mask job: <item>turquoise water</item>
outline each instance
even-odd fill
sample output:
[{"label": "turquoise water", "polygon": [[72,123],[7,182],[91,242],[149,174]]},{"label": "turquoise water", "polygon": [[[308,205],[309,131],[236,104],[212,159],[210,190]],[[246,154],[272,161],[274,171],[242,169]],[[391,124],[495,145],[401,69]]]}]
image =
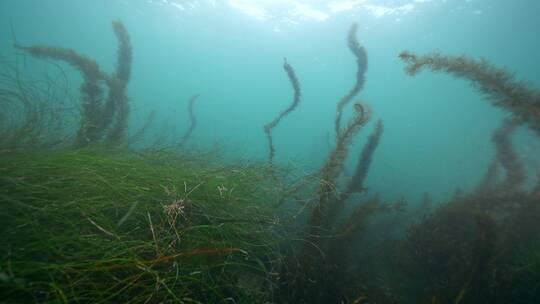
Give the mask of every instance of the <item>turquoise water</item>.
[{"label": "turquoise water", "polygon": [[[539,123],[540,53],[540,0],[521,0],[183,0],[0,0],[0,65],[15,63],[22,74],[57,79],[67,97],[63,132],[71,134],[71,144],[80,125],[80,84],[84,82],[79,72],[64,62],[40,59],[14,47],[40,45],[70,48],[97,61],[104,72],[115,73],[118,43],[110,22],[120,19],[128,31],[133,49],[133,69],[127,92],[130,104],[128,135],[137,133],[151,115],[156,115],[142,142],[132,148],[176,148],[190,126],[189,99],[200,93],[193,109],[198,123],[185,147],[196,153],[218,150],[225,160],[257,161],[266,164],[269,146],[263,128],[292,103],[293,89],[284,67],[284,58],[294,69],[303,93],[298,107],[281,120],[272,132],[275,155],[273,163],[280,167],[292,167],[296,178],[319,172],[336,144],[334,125],[337,102],[354,86],[357,69],[356,59],[348,46],[347,36],[352,24],[358,24],[357,40],[367,50],[368,64],[365,86],[353,100],[368,104],[373,112],[370,122],[353,139],[341,176],[328,178],[329,186],[318,180],[288,202],[300,211],[283,226],[308,240],[298,246],[296,237],[288,235],[295,250],[279,252],[284,258],[270,268],[271,261],[257,260],[271,274],[272,289],[281,300],[340,299],[354,295],[347,303],[364,303],[362,292],[369,289],[370,303],[394,303],[394,296],[404,303],[442,303],[450,298],[454,303],[474,303],[486,295],[508,299],[518,294],[523,303],[538,303],[537,281],[540,276],[540,242],[538,238],[540,157]],[[511,111],[495,106],[466,79],[425,69],[413,77],[407,74],[399,55],[403,50],[425,55],[437,50],[442,54],[488,60],[493,66],[504,68],[533,89],[508,107],[527,110],[511,137],[500,138],[498,151],[492,136]],[[352,178],[359,154],[379,119],[385,125],[364,185],[368,191],[353,195],[348,206],[338,192]],[[495,158],[500,163],[499,179],[520,171],[520,161],[528,174],[524,181],[494,183],[479,191],[477,187]],[[426,193],[443,207],[430,214],[420,203]],[[394,202],[406,202],[414,208],[402,213],[391,211]],[[354,109],[352,102],[345,107],[342,126],[353,117]],[[288,268],[294,255],[308,256],[296,269]],[[11,283],[9,270],[0,268],[0,283]],[[312,202],[315,207],[336,204],[324,212],[295,202]],[[383,214],[361,229],[375,210]],[[284,185],[274,195],[292,185],[273,176],[273,181]],[[2,199],[8,205],[11,188],[6,185]],[[0,77],[0,99],[9,84]],[[88,218],[91,224],[108,235],[115,236]],[[334,181],[339,195],[329,199]],[[240,273],[233,283],[248,280]],[[514,158],[511,144],[500,143],[509,138],[516,153]],[[220,199],[226,186],[218,185]],[[382,294],[387,302],[372,300]],[[0,145],[0,153],[12,151]],[[333,233],[328,240],[322,231]],[[4,181],[25,181],[10,177]],[[453,196],[458,189],[464,196]],[[357,282],[371,286],[359,288]]]},{"label": "turquoise water", "polygon": [[[110,20],[122,19],[131,34],[134,52],[133,78],[128,88],[133,110],[131,127],[141,124],[150,111],[157,110],[156,133],[165,127],[179,137],[188,126],[186,107],[188,98],[197,92],[202,95],[196,109],[199,124],[190,143],[203,148],[218,144],[236,156],[265,159],[268,148],[261,128],[290,103],[292,91],[281,65],[286,56],[300,78],[303,96],[300,106],[275,129],[276,160],[311,170],[318,168],[329,151],[336,102],[354,83],[355,67],[354,58],[346,46],[346,35],[351,22],[359,23],[359,41],[367,48],[369,59],[366,85],[359,98],[369,103],[374,111],[374,117],[384,120],[386,128],[368,180],[369,188],[384,192],[389,197],[408,196],[412,201],[428,190],[437,198],[446,198],[457,187],[468,189],[479,179],[493,156],[490,134],[497,126],[504,113],[486,103],[467,82],[427,72],[412,78],[403,73],[403,64],[397,56],[403,49],[423,53],[435,50],[454,55],[464,54],[488,59],[496,65],[507,67],[518,75],[536,85],[540,84],[539,34],[540,26],[537,16],[540,6],[538,1],[451,0],[397,1],[252,1],[242,0],[220,1],[120,1],[3,0],[0,4],[0,50],[3,57],[16,56],[12,45],[11,23],[18,42],[25,45],[42,44],[72,48],[97,60],[104,70],[111,71],[114,65],[115,39],[110,27]],[[518,138],[520,153],[534,171],[540,167],[539,144],[524,131]],[[359,152],[362,139],[357,139],[352,154]],[[73,81],[78,81],[76,73],[66,69]]]}]

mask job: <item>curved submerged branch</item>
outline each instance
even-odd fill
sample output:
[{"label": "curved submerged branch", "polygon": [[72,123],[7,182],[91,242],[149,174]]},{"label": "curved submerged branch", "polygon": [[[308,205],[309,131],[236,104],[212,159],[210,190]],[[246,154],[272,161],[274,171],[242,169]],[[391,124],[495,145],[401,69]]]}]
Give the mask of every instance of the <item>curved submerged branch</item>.
[{"label": "curved submerged branch", "polygon": [[348,154],[348,150],[351,142],[354,137],[369,121],[371,117],[371,109],[366,105],[358,102],[354,104],[356,112],[354,116],[344,128],[340,130],[336,143],[336,146],[329,156],[321,170],[321,182],[317,191],[318,200],[312,213],[310,219],[309,226],[317,229],[317,227],[328,227],[333,221],[335,215],[339,212],[340,208],[336,208],[341,202],[335,192],[336,179],[341,173],[343,169],[343,164]]},{"label": "curved submerged branch", "polygon": [[109,120],[104,123],[104,128],[107,128],[111,123],[112,115],[116,112],[116,117],[107,136],[107,140],[112,143],[118,143],[125,137],[125,133],[128,125],[129,111],[129,100],[127,96],[127,85],[131,77],[132,63],[132,47],[129,35],[125,27],[121,21],[113,21],[112,26],[118,42],[117,57],[117,63],[116,70],[108,84],[109,88],[108,109],[104,109],[104,114],[111,116]]},{"label": "curved submerged branch", "polygon": [[31,46],[23,46],[15,43],[14,47],[27,53],[35,57],[63,61],[69,64],[80,72],[86,82],[97,82],[106,78],[105,74],[100,69],[98,64],[93,60],[85,56],[78,53],[72,49],[39,45]]},{"label": "curved submerged branch", "polygon": [[75,50],[57,47],[43,46],[23,46],[15,44],[15,48],[23,51],[35,57],[64,61],[79,71],[84,80],[80,87],[81,97],[81,121],[76,140],[79,145],[85,145],[97,141],[101,137],[103,124],[102,109],[103,89],[99,83],[107,79],[107,75],[101,71],[98,64],[93,60],[76,52]]},{"label": "curved submerged branch", "polygon": [[195,94],[189,99],[188,106],[189,120],[190,118],[190,125],[188,129],[182,138],[180,143],[179,145],[181,146],[185,144],[190,137],[196,127],[197,123],[195,114],[194,113],[194,106],[200,95],[201,94]]},{"label": "curved submerged branch", "polygon": [[112,22],[112,26],[118,41],[117,60],[117,64],[116,68],[115,77],[121,80],[126,83],[130,80],[132,68],[132,49],[131,40],[129,34],[127,30],[121,21],[117,20]]},{"label": "curved submerged branch", "polygon": [[506,177],[504,183],[505,186],[512,189],[524,183],[526,179],[526,171],[517,154],[513,146],[511,136],[517,126],[515,121],[509,120],[504,120],[501,127],[494,132],[492,137],[492,141],[496,149],[496,157],[501,166],[503,167],[506,173]]},{"label": "curved submerged branch", "polygon": [[358,26],[355,22],[351,27],[348,34],[348,46],[350,50],[356,57],[357,67],[356,80],[355,84],[347,94],[338,102],[337,107],[335,122],[335,129],[337,135],[341,127],[342,112],[345,106],[361,91],[364,86],[365,80],[365,74],[367,70],[367,53],[364,47],[360,45],[357,39],[357,34]]},{"label": "curved submerged branch", "polygon": [[367,176],[372,160],[374,153],[377,148],[384,130],[384,126],[382,120],[379,120],[376,125],[374,129],[363,148],[358,160],[353,177],[351,179],[348,184],[345,192],[341,196],[340,201],[345,201],[353,193],[359,193],[365,191],[364,185],[364,181]]},{"label": "curved submerged branch", "polygon": [[[117,143],[123,139],[127,128],[129,113],[129,102],[126,92],[127,85],[130,79],[132,62],[132,49],[129,35],[123,24],[119,21],[113,21],[112,26],[118,40],[117,63],[116,72],[109,75],[101,71],[99,65],[93,60],[71,49],[39,45],[33,46],[22,46],[16,43],[14,47],[38,58],[46,58],[65,62],[79,71],[84,80],[80,87],[81,97],[81,120],[76,140],[77,145],[83,146],[99,142],[107,132],[107,140],[112,143]],[[108,88],[108,95],[104,102],[104,83]]]},{"label": "curved submerged branch", "polygon": [[301,90],[299,81],[294,70],[292,66],[288,63],[286,58],[284,58],[284,63],[283,68],[287,74],[294,91],[293,102],[272,121],[264,126],[264,130],[266,134],[269,145],[269,162],[272,163],[275,152],[275,146],[274,148],[271,132],[273,128],[275,128],[280,121],[297,107],[300,102],[301,98]]},{"label": "curved submerged branch", "polygon": [[422,70],[426,68],[436,72],[443,72],[459,78],[463,78],[469,80],[477,90],[478,89],[494,106],[506,109],[510,112],[519,120],[525,123],[540,136],[540,91],[533,89],[527,84],[517,80],[513,74],[505,69],[497,68],[493,66],[485,59],[476,60],[463,55],[461,56],[448,56],[435,52],[420,56],[404,50],[398,57],[408,65],[404,68],[409,75],[414,76]]}]

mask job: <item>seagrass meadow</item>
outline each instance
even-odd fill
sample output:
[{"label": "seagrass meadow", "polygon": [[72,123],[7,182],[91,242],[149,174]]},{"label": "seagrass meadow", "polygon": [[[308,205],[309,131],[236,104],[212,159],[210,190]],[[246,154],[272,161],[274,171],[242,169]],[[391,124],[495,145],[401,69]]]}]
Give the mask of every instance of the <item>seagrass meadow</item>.
[{"label": "seagrass meadow", "polygon": [[0,297],[0,303],[182,303],[399,304],[540,303],[540,36],[539,1],[465,0],[94,0],[0,0]]}]

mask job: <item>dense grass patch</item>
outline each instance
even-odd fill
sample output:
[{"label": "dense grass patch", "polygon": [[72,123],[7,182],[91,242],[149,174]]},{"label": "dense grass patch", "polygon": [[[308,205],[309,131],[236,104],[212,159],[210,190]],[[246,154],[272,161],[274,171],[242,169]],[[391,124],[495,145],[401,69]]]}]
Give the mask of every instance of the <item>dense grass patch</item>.
[{"label": "dense grass patch", "polygon": [[85,149],[54,152],[5,154],[0,159],[0,298],[10,302],[89,303],[113,302],[118,303],[149,303],[168,302],[191,303],[262,302],[270,296],[273,289],[273,275],[280,259],[277,248],[280,237],[280,229],[272,207],[276,200],[274,188],[263,166],[255,164],[224,166],[163,152],[135,153],[131,152],[90,150]]}]

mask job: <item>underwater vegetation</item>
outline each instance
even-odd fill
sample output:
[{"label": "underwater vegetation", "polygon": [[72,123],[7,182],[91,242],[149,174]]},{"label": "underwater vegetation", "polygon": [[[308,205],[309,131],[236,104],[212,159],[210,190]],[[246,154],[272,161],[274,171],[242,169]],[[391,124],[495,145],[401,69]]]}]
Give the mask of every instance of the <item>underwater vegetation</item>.
[{"label": "underwater vegetation", "polygon": [[372,161],[373,154],[374,154],[384,130],[384,128],[382,120],[378,120],[376,124],[375,128],[368,138],[368,140],[365,145],[358,159],[354,174],[348,183],[345,191],[341,193],[340,201],[346,201],[352,193],[360,193],[365,191],[363,184],[369,170],[370,165]]},{"label": "underwater vegetation", "polygon": [[335,123],[335,130],[338,137],[341,124],[342,112],[345,106],[352,101],[352,100],[362,89],[364,85],[365,81],[365,74],[367,70],[367,53],[363,46],[360,45],[356,37],[357,35],[358,27],[356,23],[351,26],[348,35],[348,46],[350,50],[356,58],[357,68],[356,80],[355,84],[345,96],[337,103],[337,107]]},{"label": "underwater vegetation", "polygon": [[[129,35],[123,24],[119,21],[114,21],[112,26],[118,41],[117,60],[117,65],[115,73],[109,74],[103,72],[95,61],[83,55],[78,54],[75,50],[48,46],[23,46],[15,43],[16,48],[38,58],[50,59],[64,61],[79,71],[84,80],[80,87],[81,101],[81,120],[76,139],[77,146],[83,146],[93,144],[101,141],[105,137],[107,143],[118,144],[125,135],[129,114],[129,102],[126,93],[126,89],[130,79],[132,62],[132,49]],[[104,94],[103,83],[108,89],[108,94],[104,100]]]},{"label": "underwater vegetation", "polygon": [[0,59],[0,150],[7,152],[20,149],[41,148],[45,146],[56,146],[62,142],[64,135],[64,125],[65,121],[64,114],[66,105],[64,101],[66,97],[64,81],[53,76],[39,80],[19,72],[17,66],[4,59]]},{"label": "underwater vegetation", "polygon": [[[66,80],[52,77],[37,80],[21,72],[18,65],[0,60],[0,302],[15,303],[386,303],[540,303],[540,175],[531,177],[511,138],[522,125],[531,129],[534,136],[540,136],[540,92],[503,69],[497,68],[486,61],[433,53],[421,56],[406,51],[399,55],[412,77],[426,68],[469,80],[491,104],[511,113],[490,136],[496,154],[481,180],[468,192],[458,191],[448,202],[433,202],[427,192],[417,208],[408,207],[406,199],[385,202],[380,194],[366,191],[365,183],[386,127],[381,119],[377,119],[360,152],[355,156],[350,146],[373,119],[377,109],[357,99],[365,85],[368,61],[367,49],[358,42],[358,25],[351,25],[345,42],[355,59],[354,85],[336,104],[334,143],[320,169],[293,181],[289,169],[274,162],[275,150],[271,131],[299,105],[302,95],[299,78],[285,58],[283,68],[293,89],[292,103],[263,128],[268,141],[268,161],[224,161],[210,152],[186,150],[187,141],[196,141],[193,132],[197,125],[194,109],[200,94],[190,96],[187,109],[190,125],[175,147],[132,148],[130,144],[143,138],[155,116],[155,112],[132,134],[127,133],[130,109],[127,87],[132,71],[132,48],[129,34],[120,20],[111,23],[118,42],[115,72],[106,74],[95,61],[70,49],[48,46],[14,46],[25,55],[67,63],[82,75],[77,108],[66,107]],[[350,177],[343,176],[348,159],[357,160]],[[62,66],[51,64],[62,75]],[[78,125],[73,135],[68,129]]]},{"label": "underwater vegetation", "polygon": [[294,91],[294,95],[293,100],[289,107],[284,110],[272,121],[264,126],[264,130],[267,136],[269,147],[269,163],[271,164],[273,160],[275,153],[275,148],[273,144],[272,135],[271,133],[273,128],[275,128],[281,120],[291,112],[299,105],[301,97],[301,93],[300,84],[298,79],[292,66],[287,62],[286,58],[284,58],[284,63],[283,68],[287,74],[292,86]]},{"label": "underwater vegetation", "polygon": [[245,164],[225,167],[209,164],[209,159],[200,159],[163,152],[131,153],[83,149],[4,156],[0,161],[0,233],[2,237],[0,272],[0,299],[9,303],[69,303],[78,302],[139,303],[150,302],[219,303],[230,297],[241,303],[256,303],[270,295],[272,283],[266,275],[272,271],[272,264],[279,259],[277,247],[282,236],[270,208],[273,195],[269,190],[268,181],[257,164]]},{"label": "underwater vegetation", "polygon": [[200,94],[197,94],[190,97],[188,104],[188,111],[189,115],[190,125],[188,129],[182,138],[179,145],[184,145],[190,137],[195,129],[197,125],[197,122],[196,117],[194,113],[194,106],[196,102],[200,96]]},{"label": "underwater vegetation", "polygon": [[413,77],[423,69],[427,68],[437,72],[443,72],[461,78],[469,80],[485,97],[489,102],[498,107],[503,108],[513,114],[516,120],[526,124],[537,133],[540,132],[540,91],[532,88],[528,85],[515,79],[515,75],[504,69],[494,67],[485,59],[477,60],[464,56],[449,56],[443,55],[437,52],[421,56],[415,54],[404,50],[399,56],[407,65],[406,72]]},{"label": "underwater vegetation", "polygon": [[357,24],[353,24],[349,30],[348,43],[350,49],[357,59],[357,72],[356,83],[349,93],[337,103],[336,120],[336,139],[335,146],[329,154],[318,175],[319,181],[315,188],[313,198],[309,203],[309,211],[306,222],[306,227],[301,236],[305,241],[298,254],[292,259],[282,275],[286,279],[282,283],[284,287],[281,301],[295,303],[332,303],[347,300],[345,290],[349,277],[346,270],[349,254],[347,242],[362,230],[364,222],[368,216],[378,210],[378,199],[372,199],[356,204],[355,210],[344,220],[339,217],[343,215],[345,203],[350,194],[362,191],[362,182],[367,175],[373,154],[378,144],[383,131],[382,121],[378,122],[374,132],[370,137],[360,156],[353,178],[349,182],[344,193],[340,192],[337,178],[342,174],[345,161],[348,155],[349,146],[357,133],[370,121],[372,113],[371,109],[367,104],[356,102],[353,108],[353,116],[344,127],[340,125],[343,109],[362,89],[364,82],[364,75],[367,68],[367,55],[365,50],[359,43],[356,36],[357,30]]},{"label": "underwater vegetation", "polygon": [[534,254],[540,241],[539,235],[540,227],[536,224],[540,216],[540,198],[539,193],[540,179],[536,175],[536,186],[528,187],[525,167],[512,145],[512,135],[519,125],[525,124],[538,134],[539,104],[538,91],[521,82],[516,81],[510,72],[492,66],[485,60],[476,61],[465,56],[456,57],[446,56],[436,53],[420,56],[404,51],[399,57],[407,63],[406,70],[409,75],[416,75],[423,67],[470,80],[489,102],[510,112],[512,116],[503,121],[500,128],[494,131],[491,139],[496,151],[494,159],[477,187],[470,193],[457,193],[452,200],[442,205],[431,214],[410,226],[407,236],[401,247],[403,254],[397,258],[405,273],[415,275],[407,279],[418,282],[415,289],[408,286],[409,297],[423,303],[522,303],[534,303],[540,301],[540,295],[537,284],[539,278],[533,270],[540,260],[535,260],[520,268],[515,266],[523,255]]}]

